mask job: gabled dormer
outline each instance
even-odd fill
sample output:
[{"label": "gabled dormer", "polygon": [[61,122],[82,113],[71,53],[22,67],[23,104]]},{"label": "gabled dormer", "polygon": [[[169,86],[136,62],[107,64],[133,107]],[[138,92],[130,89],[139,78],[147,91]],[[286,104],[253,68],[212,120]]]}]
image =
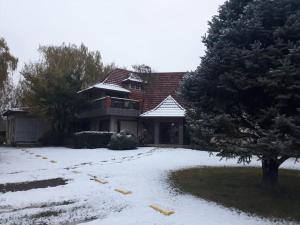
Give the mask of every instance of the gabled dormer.
[{"label": "gabled dormer", "polygon": [[144,88],[144,83],[142,79],[138,74],[131,72],[130,72],[129,76],[125,79],[122,80],[122,84],[125,88],[136,91],[142,91]]}]

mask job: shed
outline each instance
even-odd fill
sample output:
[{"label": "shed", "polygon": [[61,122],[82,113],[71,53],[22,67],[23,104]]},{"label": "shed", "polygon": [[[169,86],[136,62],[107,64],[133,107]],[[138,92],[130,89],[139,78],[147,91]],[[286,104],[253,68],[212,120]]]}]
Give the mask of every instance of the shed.
[{"label": "shed", "polygon": [[3,114],[7,119],[7,125],[6,140],[7,144],[13,145],[24,144],[32,144],[37,143],[39,139],[47,130],[47,126],[45,122],[41,118],[30,113],[24,109],[16,108],[18,109],[12,109],[8,110]]}]

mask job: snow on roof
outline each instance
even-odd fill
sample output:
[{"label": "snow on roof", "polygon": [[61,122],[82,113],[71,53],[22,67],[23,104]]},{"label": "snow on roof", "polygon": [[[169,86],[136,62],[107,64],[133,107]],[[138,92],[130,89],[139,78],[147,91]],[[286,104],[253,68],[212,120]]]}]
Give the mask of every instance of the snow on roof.
[{"label": "snow on roof", "polygon": [[93,88],[103,89],[108,90],[121,92],[125,92],[130,93],[130,91],[129,90],[122,87],[118,85],[114,84],[110,84],[101,82],[101,83],[96,84],[85,89],[78,92],[78,93],[83,92],[87,90],[89,90]]},{"label": "snow on roof", "polygon": [[140,78],[141,77],[136,74],[132,73],[130,73],[129,77],[121,81],[127,81],[128,80],[138,82],[142,82],[144,81]]},{"label": "snow on roof", "polygon": [[7,116],[13,113],[24,113],[28,112],[25,110],[29,108],[28,107],[25,107],[21,108],[11,108],[5,111],[2,115],[3,116]]},{"label": "snow on roof", "polygon": [[139,102],[139,100],[132,99],[128,98],[124,98],[116,97],[107,96],[99,98],[98,98],[92,101],[94,102],[102,100],[108,97],[112,99],[124,100],[129,101],[135,102]]},{"label": "snow on roof", "polygon": [[185,109],[170,95],[165,99],[157,106],[153,109],[146,112],[140,115],[142,117],[184,117],[185,113]]}]

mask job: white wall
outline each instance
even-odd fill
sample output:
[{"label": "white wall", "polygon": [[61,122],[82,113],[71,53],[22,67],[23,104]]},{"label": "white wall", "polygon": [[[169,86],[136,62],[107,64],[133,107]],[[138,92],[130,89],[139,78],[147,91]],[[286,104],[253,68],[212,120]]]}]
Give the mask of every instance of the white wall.
[{"label": "white wall", "polygon": [[125,129],[131,132],[135,135],[137,136],[137,122],[135,121],[120,121],[120,130],[124,130]]}]

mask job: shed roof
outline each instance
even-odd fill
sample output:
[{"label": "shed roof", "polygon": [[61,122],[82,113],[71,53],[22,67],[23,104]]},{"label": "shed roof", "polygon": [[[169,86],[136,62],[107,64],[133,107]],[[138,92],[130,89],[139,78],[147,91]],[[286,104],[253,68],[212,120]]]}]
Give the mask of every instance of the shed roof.
[{"label": "shed roof", "polygon": [[18,113],[27,113],[29,112],[25,109],[29,109],[27,108],[12,108],[7,110],[1,115],[6,116],[7,116]]}]

